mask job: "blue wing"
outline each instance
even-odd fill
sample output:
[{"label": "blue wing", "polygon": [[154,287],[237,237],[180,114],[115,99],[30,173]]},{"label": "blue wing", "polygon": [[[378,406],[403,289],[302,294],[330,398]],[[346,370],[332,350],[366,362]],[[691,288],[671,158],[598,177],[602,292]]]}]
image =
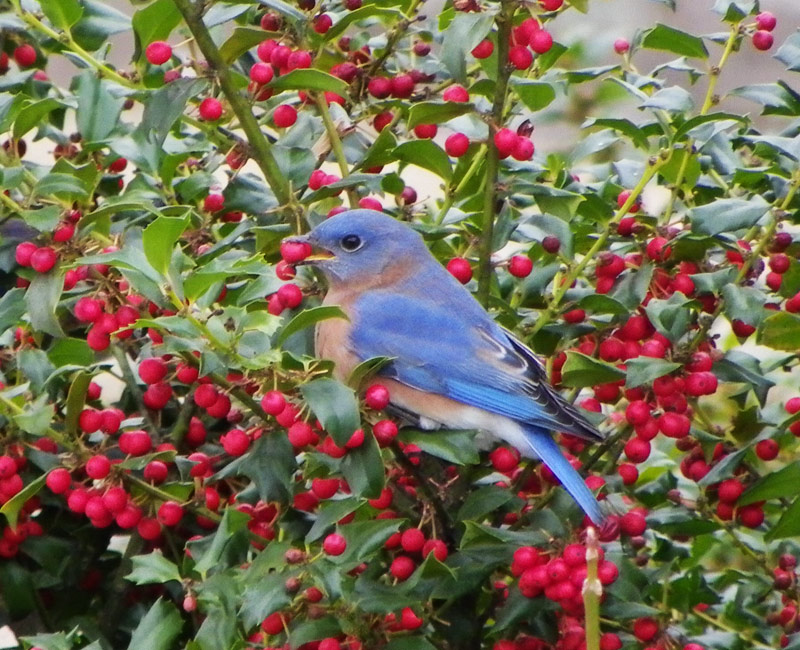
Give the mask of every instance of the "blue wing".
[{"label": "blue wing", "polygon": [[355,352],[363,360],[378,356],[393,357],[393,361],[382,369],[381,373],[420,390],[439,394],[537,428],[568,432],[590,440],[602,439],[600,435],[573,406],[564,400],[547,382],[544,371],[532,352],[505,330],[496,324],[462,287],[455,297],[449,292],[447,306],[437,301],[438,293],[434,289],[445,291],[451,287],[444,286],[413,294],[376,291],[364,293],[355,303],[351,341]]}]

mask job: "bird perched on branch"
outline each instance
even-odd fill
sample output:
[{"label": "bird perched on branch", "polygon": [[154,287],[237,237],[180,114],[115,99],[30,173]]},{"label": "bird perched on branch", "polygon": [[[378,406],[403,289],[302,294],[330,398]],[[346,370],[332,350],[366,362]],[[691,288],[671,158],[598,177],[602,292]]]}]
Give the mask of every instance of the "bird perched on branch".
[{"label": "bird perched on branch", "polygon": [[604,518],[595,497],[555,443],[551,431],[567,432],[592,442],[603,439],[596,429],[549,385],[543,368],[532,352],[509,332],[497,324],[469,292],[430,254],[419,232],[381,212],[360,209],[343,212],[321,223],[308,234],[289,241],[306,242],[318,251],[302,262],[319,268],[330,282],[325,304],[338,305],[350,319],[329,319],[317,324],[316,355],[335,361],[337,378],[345,379],[357,364],[370,358],[385,357],[392,359],[377,372],[381,382],[389,389],[391,405],[414,418],[422,428],[478,429],[511,444],[526,456],[540,458],[593,521],[599,523]]}]

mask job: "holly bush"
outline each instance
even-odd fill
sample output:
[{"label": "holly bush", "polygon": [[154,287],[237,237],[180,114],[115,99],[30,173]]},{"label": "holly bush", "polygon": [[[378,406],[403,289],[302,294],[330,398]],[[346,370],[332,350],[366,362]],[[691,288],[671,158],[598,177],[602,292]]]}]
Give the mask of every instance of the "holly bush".
[{"label": "holly bush", "polygon": [[[10,623],[24,648],[190,648],[594,650],[800,647],[796,558],[800,549],[800,394],[793,387],[800,346],[799,131],[800,96],[790,85],[800,66],[800,34],[773,48],[788,77],[717,93],[720,77],[735,80],[738,51],[768,57],[777,20],[754,0],[716,0],[720,33],[696,36],[668,24],[642,25],[634,37],[563,43],[589,0],[448,0],[437,13],[417,0],[298,0],[136,0],[124,12],[97,0],[0,0],[0,82],[2,249],[0,440],[0,622]],[[422,232],[432,251],[496,318],[545,359],[548,376],[605,434],[600,445],[559,434],[559,440],[609,513],[602,525],[592,526],[547,470],[504,445],[485,450],[472,431],[419,431],[392,417],[379,373],[388,359],[371,359],[359,365],[345,384],[331,378],[332,363],[313,355],[313,325],[343,315],[337,306],[320,306],[325,286],[301,260],[309,251],[281,240],[355,205],[385,211]],[[535,148],[537,124],[579,134]],[[54,61],[72,73],[53,79],[46,71]],[[733,112],[729,95],[748,103],[751,113]],[[636,66],[654,54],[659,64],[647,73]],[[590,65],[601,44],[609,65]]]}]

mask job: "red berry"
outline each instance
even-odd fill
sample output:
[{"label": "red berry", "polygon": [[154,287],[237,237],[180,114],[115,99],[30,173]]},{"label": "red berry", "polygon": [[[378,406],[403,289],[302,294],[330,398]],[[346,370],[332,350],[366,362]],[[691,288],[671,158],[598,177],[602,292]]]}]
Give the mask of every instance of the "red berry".
[{"label": "red berry", "polygon": [[375,423],[372,428],[374,436],[380,447],[384,447],[390,444],[398,434],[398,426],[391,420],[382,420]]},{"label": "red berry", "polygon": [[32,242],[22,242],[15,248],[15,259],[18,264],[25,267],[31,267],[31,260],[33,253],[39,248]]},{"label": "red berry", "polygon": [[175,501],[166,501],[158,508],[157,518],[160,523],[165,526],[170,527],[176,526],[182,518],[184,513],[183,507]]},{"label": "red berry", "polygon": [[122,433],[119,438],[119,449],[125,454],[129,454],[135,456],[140,456],[149,452],[152,448],[152,441],[149,435],[144,430],[136,430]]},{"label": "red berry", "polygon": [[614,49],[617,54],[623,54],[629,51],[630,47],[630,43],[625,38],[620,38],[615,40],[613,45]]},{"label": "red berry", "polygon": [[408,553],[417,553],[421,551],[426,541],[425,536],[422,531],[416,528],[406,530],[402,533],[400,543],[404,551]]},{"label": "red berry", "polygon": [[434,124],[422,124],[414,127],[414,133],[416,137],[423,139],[429,139],[435,137],[438,131],[438,127]]},{"label": "red berry", "polygon": [[415,85],[414,79],[408,74],[401,74],[394,77],[390,80],[391,92],[392,96],[399,98],[409,98],[413,92]]},{"label": "red berry", "polygon": [[162,41],[154,41],[148,45],[145,51],[145,55],[148,62],[154,65],[161,65],[169,61],[172,56],[172,48],[169,43]]},{"label": "red berry", "polygon": [[779,445],[774,439],[766,439],[758,442],[755,447],[755,453],[761,460],[768,461],[775,459],[779,452]]},{"label": "red berry", "polygon": [[732,478],[721,482],[718,489],[718,494],[720,501],[728,503],[735,503],[744,491],[744,487],[738,479]]},{"label": "red berry", "polygon": [[489,455],[489,459],[494,469],[500,472],[510,472],[516,469],[519,465],[520,458],[518,452],[511,448],[502,446],[493,450]]},{"label": "red berry", "polygon": [[154,460],[148,463],[144,468],[143,473],[145,480],[155,483],[161,483],[166,479],[168,472],[168,468],[166,464],[161,461]]},{"label": "red berry", "polygon": [[553,42],[553,38],[547,31],[540,29],[532,34],[530,40],[530,46],[532,50],[538,54],[543,54],[547,52],[552,48]]},{"label": "red berry", "polygon": [[763,506],[757,503],[739,507],[737,515],[740,522],[745,526],[751,528],[756,528],[762,524],[764,520],[764,515]]},{"label": "red berry", "polygon": [[471,52],[474,57],[478,59],[485,59],[491,56],[494,50],[494,45],[491,40],[485,39],[479,43]]},{"label": "red berry", "polygon": [[618,468],[618,472],[622,480],[624,485],[633,485],[638,479],[638,470],[633,464],[627,463],[621,463]]},{"label": "red berry", "polygon": [[400,628],[404,630],[412,630],[420,628],[424,621],[409,607],[404,607],[401,612]]},{"label": "red berry", "polygon": [[327,14],[321,14],[315,18],[313,22],[313,30],[319,34],[325,34],[331,27],[333,22],[331,17]]},{"label": "red berry", "polygon": [[631,462],[636,463],[644,462],[650,456],[651,447],[650,442],[637,437],[634,437],[625,444],[624,448],[624,452],[626,456]]},{"label": "red berry", "polygon": [[449,156],[457,158],[463,156],[468,150],[470,142],[468,137],[462,133],[455,133],[447,137],[445,144],[445,150]]},{"label": "red berry", "polygon": [[35,65],[37,58],[37,53],[33,46],[29,44],[24,44],[15,48],[13,54],[13,58],[20,67],[29,67]]},{"label": "red berry", "polygon": [[286,104],[282,104],[275,109],[272,116],[275,126],[279,128],[287,128],[295,124],[297,117],[297,111],[292,105]]},{"label": "red berry", "polygon": [[648,617],[635,619],[633,626],[633,634],[639,641],[646,642],[651,640],[659,633],[659,625],[655,619]]},{"label": "red berry", "polygon": [[202,100],[199,106],[199,114],[201,119],[207,121],[213,121],[217,120],[222,116],[223,110],[221,102],[215,98],[209,97]]},{"label": "red berry", "polygon": [[261,400],[261,407],[267,414],[275,416],[281,413],[286,406],[286,400],[282,393],[278,391],[270,391],[264,395]]},{"label": "red berry", "polygon": [[109,474],[111,467],[111,462],[105,455],[98,455],[90,458],[86,463],[85,470],[89,477],[97,480],[105,478]]},{"label": "red berry", "polygon": [[494,135],[493,140],[496,147],[501,158],[504,158],[510,155],[515,149],[519,137],[513,130],[506,128],[501,128]]},{"label": "red berry", "polygon": [[529,257],[521,255],[514,255],[509,261],[508,269],[510,274],[516,277],[521,278],[527,277],[532,272],[533,263]]},{"label": "red berry", "polygon": [[512,157],[516,160],[521,161],[525,161],[530,160],[534,153],[535,149],[533,142],[529,138],[523,137],[518,137],[516,144],[512,153]]},{"label": "red berry", "polygon": [[[283,260],[290,264],[293,264],[303,260],[311,254],[312,250],[310,244],[303,242],[299,242],[283,241],[280,246],[280,253]],[[311,189],[320,189],[318,187]]]},{"label": "red berry", "polygon": [[281,302],[286,308],[293,309],[297,307],[302,303],[303,297],[302,290],[296,285],[292,283],[288,283],[283,285],[278,289],[277,294]]},{"label": "red berry", "polygon": [[452,85],[444,90],[443,94],[443,98],[445,101],[457,103],[465,103],[469,101],[469,94],[466,88],[460,85]]},{"label": "red berry", "polygon": [[173,391],[169,384],[162,382],[157,382],[148,386],[143,394],[142,399],[145,405],[149,408],[155,410],[161,410],[166,406],[172,396]]},{"label": "red berry", "polygon": [[334,478],[316,478],[312,480],[312,492],[320,499],[329,499],[335,495],[338,491],[340,483],[338,479]]},{"label": "red berry", "polygon": [[287,60],[287,66],[289,70],[309,68],[312,62],[312,57],[310,52],[303,50],[298,50],[291,53]]},{"label": "red berry", "polygon": [[368,82],[367,89],[369,94],[378,99],[388,98],[392,91],[391,83],[390,80],[384,77],[374,77]]},{"label": "red berry", "polygon": [[620,650],[623,644],[619,636],[615,633],[607,632],[600,637],[599,646],[600,650]]},{"label": "red berry", "polygon": [[753,34],[752,39],[753,44],[756,49],[762,51],[768,50],[772,47],[774,40],[772,33],[764,30],[758,30]]},{"label": "red berry", "polygon": [[510,48],[508,55],[509,62],[518,70],[526,70],[533,64],[533,56],[530,50],[525,45],[518,45]]},{"label": "red berry", "polygon": [[416,567],[415,563],[410,557],[401,555],[393,560],[390,566],[390,574],[394,577],[401,581],[404,581],[412,575]]},{"label": "red berry", "polygon": [[45,481],[48,488],[55,494],[63,494],[68,490],[71,484],[71,477],[69,471],[64,468],[55,468],[47,476]]},{"label": "red berry", "polygon": [[86,297],[82,297],[75,303],[74,313],[77,319],[83,322],[94,322],[99,319],[103,312],[103,307],[101,301]]},{"label": "red berry", "polygon": [[161,526],[157,519],[146,517],[142,517],[136,526],[138,534],[144,539],[148,541],[153,541],[159,538],[161,533]]},{"label": "red berry", "polygon": [[323,549],[326,554],[333,556],[341,555],[346,550],[347,544],[346,539],[341,534],[335,533],[331,533],[323,540]]},{"label": "red berry", "polygon": [[218,398],[219,394],[216,388],[210,384],[202,384],[195,389],[194,398],[195,403],[202,408],[207,408],[213,405]]},{"label": "red berry", "polygon": [[167,367],[165,362],[161,358],[155,357],[142,360],[139,365],[138,370],[139,376],[145,384],[153,384],[162,380],[167,375]]},{"label": "red berry", "polygon": [[469,263],[465,258],[457,257],[450,260],[447,264],[446,268],[457,280],[463,284],[468,283],[472,278],[472,270]]},{"label": "red berry", "polygon": [[30,265],[37,273],[46,273],[52,269],[55,265],[57,260],[57,253],[51,248],[46,246],[35,249],[30,258]]},{"label": "red berry", "polygon": [[771,12],[765,11],[756,15],[756,24],[759,30],[762,30],[770,32],[774,29],[777,23],[776,17]]},{"label": "red berry", "polygon": [[250,438],[245,432],[239,429],[234,429],[221,437],[220,441],[226,453],[232,456],[237,457],[243,455],[248,449],[250,445]]},{"label": "red berry", "polygon": [[622,516],[619,521],[620,525],[620,531],[625,535],[633,537],[642,535],[646,529],[646,520],[643,514],[639,511],[633,510]]},{"label": "red berry", "polygon": [[304,421],[301,420],[294,423],[290,426],[287,433],[289,442],[297,449],[299,449],[313,443],[315,438],[315,435],[310,425]]},{"label": "red berry", "polygon": [[382,410],[386,408],[390,401],[390,395],[387,388],[381,384],[373,384],[365,391],[365,403],[368,408],[375,410]]}]

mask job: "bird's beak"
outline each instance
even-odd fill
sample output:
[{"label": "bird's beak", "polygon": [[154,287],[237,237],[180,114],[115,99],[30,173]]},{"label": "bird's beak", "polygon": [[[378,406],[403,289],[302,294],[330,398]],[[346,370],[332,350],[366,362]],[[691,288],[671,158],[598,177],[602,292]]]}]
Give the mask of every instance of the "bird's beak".
[{"label": "bird's beak", "polygon": [[[313,265],[318,262],[329,260],[334,258],[336,256],[328,250],[318,247],[318,252],[311,254],[294,265]],[[284,241],[294,243],[301,243],[313,245],[308,235],[302,235],[285,238]]]}]

